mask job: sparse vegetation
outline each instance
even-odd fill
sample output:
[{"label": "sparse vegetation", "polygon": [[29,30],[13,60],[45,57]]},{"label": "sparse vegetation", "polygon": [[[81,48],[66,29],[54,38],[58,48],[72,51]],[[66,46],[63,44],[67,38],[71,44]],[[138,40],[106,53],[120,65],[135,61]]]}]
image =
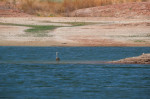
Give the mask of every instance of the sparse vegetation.
[{"label": "sparse vegetation", "polygon": [[[68,27],[70,26],[62,26],[48,25],[30,25],[20,24],[6,23],[0,23],[0,25],[6,25],[17,26],[21,26],[28,27],[30,28],[24,31],[28,34],[26,36],[31,34],[35,36],[41,37],[45,36],[49,36],[47,34],[47,31],[57,29],[55,28],[62,27]],[[61,23],[68,24],[72,25],[69,27],[75,26],[81,26],[93,24],[97,24],[93,22],[47,22],[50,23]]]},{"label": "sparse vegetation", "polygon": [[30,28],[24,31],[28,34],[27,35],[39,36],[38,37],[48,36],[47,33],[48,30],[53,30],[61,26],[47,25],[30,25],[20,24],[6,23],[0,23],[0,25],[6,25],[17,26],[21,26],[28,27]]},{"label": "sparse vegetation", "polygon": [[25,30],[25,32],[33,32],[31,33],[43,32],[49,30],[53,30],[57,28],[58,26],[49,25],[45,26],[41,25],[26,25],[24,26],[31,27],[30,29]]},{"label": "sparse vegetation", "polygon": [[46,21],[42,21],[42,23],[55,23],[68,24],[72,26],[82,26],[96,24],[107,24],[105,23],[104,23],[100,22],[102,23],[98,22],[56,22]]},{"label": "sparse vegetation", "polygon": [[27,32],[33,32],[31,33],[43,32],[49,30],[53,30],[61,26],[47,25],[30,25],[20,24],[6,23],[0,23],[0,25],[7,25],[16,26],[20,26],[31,27],[28,29],[24,31]]},{"label": "sparse vegetation", "polygon": [[1,1],[7,1],[5,2],[10,3],[14,5],[19,9],[25,12],[30,14],[34,14],[38,16],[47,16],[51,17],[56,16],[68,16],[71,11],[84,8],[99,6],[114,4],[122,3],[133,2],[139,2],[148,1],[146,0],[0,0]]},{"label": "sparse vegetation", "polygon": [[145,42],[147,41],[141,40],[135,40],[135,42]]},{"label": "sparse vegetation", "polygon": [[86,25],[97,24],[93,22],[64,22],[65,24],[69,24],[73,26],[82,26]]}]

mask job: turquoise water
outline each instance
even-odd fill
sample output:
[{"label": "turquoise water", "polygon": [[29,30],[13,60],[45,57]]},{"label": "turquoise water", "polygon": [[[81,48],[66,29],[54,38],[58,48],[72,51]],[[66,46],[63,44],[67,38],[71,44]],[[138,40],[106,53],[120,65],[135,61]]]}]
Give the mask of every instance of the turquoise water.
[{"label": "turquoise water", "polygon": [[[130,64],[105,64],[102,62],[121,59],[123,58],[137,56],[143,53],[150,53],[150,47],[0,47],[0,98],[3,99],[93,99],[149,99],[150,95],[150,65]],[[59,51],[59,56],[62,60],[59,62],[55,62],[55,53]]]}]

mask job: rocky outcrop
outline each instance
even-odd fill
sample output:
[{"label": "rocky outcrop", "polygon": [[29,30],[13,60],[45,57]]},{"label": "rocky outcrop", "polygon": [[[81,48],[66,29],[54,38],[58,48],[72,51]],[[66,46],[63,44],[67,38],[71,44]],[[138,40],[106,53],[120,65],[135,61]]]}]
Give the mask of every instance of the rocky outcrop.
[{"label": "rocky outcrop", "polygon": [[116,61],[111,61],[107,63],[123,64],[150,64],[150,54],[142,54],[141,56],[128,58],[123,59]]}]

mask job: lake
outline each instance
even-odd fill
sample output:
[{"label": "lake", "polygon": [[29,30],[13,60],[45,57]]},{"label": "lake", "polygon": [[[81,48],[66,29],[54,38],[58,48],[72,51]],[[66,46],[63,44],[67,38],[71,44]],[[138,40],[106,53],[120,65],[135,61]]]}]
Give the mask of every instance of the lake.
[{"label": "lake", "polygon": [[[150,47],[0,47],[0,98],[3,99],[149,99],[150,95],[150,65],[132,64],[105,64],[102,62],[116,60],[128,57],[138,56],[144,53],[150,53]],[[61,60],[59,63],[55,61],[56,56],[56,52],[59,52],[59,56]]]}]

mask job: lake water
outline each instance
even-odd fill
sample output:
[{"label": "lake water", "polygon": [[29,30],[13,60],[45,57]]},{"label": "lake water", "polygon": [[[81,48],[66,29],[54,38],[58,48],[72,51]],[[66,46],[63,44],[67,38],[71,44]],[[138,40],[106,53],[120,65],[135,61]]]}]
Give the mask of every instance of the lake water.
[{"label": "lake water", "polygon": [[[149,99],[150,95],[150,65],[130,64],[104,64],[103,62],[107,61],[116,60],[128,57],[138,56],[144,53],[150,53],[150,47],[0,47],[0,99]],[[55,62],[55,53],[59,51],[59,56],[62,60],[59,62]]]}]

